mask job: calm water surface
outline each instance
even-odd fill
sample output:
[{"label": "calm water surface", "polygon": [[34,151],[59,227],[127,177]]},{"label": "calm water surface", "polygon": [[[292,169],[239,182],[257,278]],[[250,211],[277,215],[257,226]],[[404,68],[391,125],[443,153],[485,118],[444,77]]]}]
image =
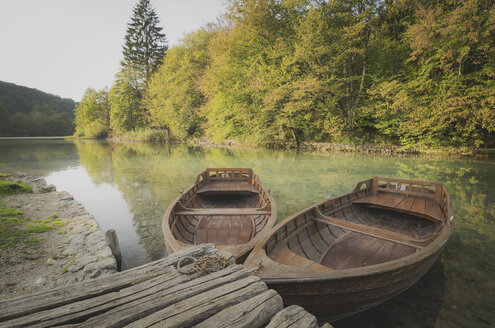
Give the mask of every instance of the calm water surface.
[{"label": "calm water surface", "polygon": [[495,158],[430,159],[411,157],[388,157],[353,154],[316,155],[282,151],[207,148],[178,145],[173,146],[135,143],[118,144],[92,141],[39,140],[0,140],[0,172],[12,173],[20,171],[44,176],[48,182],[56,185],[58,190],[67,190],[94,215],[103,230],[116,229],[124,256],[123,268],[130,268],[165,256],[165,250],[161,228],[161,219],[166,209],[179,193],[192,184],[196,175],[207,167],[251,167],[257,172],[276,200],[280,221],[288,215],[324,199],[350,191],[357,182],[376,175],[443,182],[450,193],[456,216],[456,229],[441,257],[425,277],[403,294],[376,308],[335,324],[336,328],[357,326],[378,327],[494,327],[495,321]]}]

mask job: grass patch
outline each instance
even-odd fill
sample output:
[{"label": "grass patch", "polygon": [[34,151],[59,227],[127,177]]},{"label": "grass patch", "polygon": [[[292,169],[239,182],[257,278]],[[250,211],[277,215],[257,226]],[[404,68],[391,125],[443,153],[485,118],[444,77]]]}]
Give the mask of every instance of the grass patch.
[{"label": "grass patch", "polygon": [[0,195],[11,194],[17,194],[22,193],[29,192],[31,191],[33,187],[13,182],[8,181],[0,180]]},{"label": "grass patch", "polygon": [[45,232],[67,225],[67,223],[59,220],[57,214],[47,219],[30,220],[25,218],[19,210],[4,206],[5,205],[0,204],[0,251],[21,243],[28,244],[35,244],[39,242],[39,240],[36,234]]},{"label": "grass patch", "polygon": [[155,129],[148,128],[146,129],[138,130],[134,131],[130,131],[126,132],[121,135],[117,136],[117,140],[118,139],[125,141],[129,141],[152,142],[168,142],[173,139],[170,134],[167,130]]},{"label": "grass patch", "polygon": [[17,210],[0,205],[0,250],[10,246],[14,245],[17,241],[25,239],[27,234],[28,233],[17,227],[23,227],[25,220],[22,216],[22,212]]}]

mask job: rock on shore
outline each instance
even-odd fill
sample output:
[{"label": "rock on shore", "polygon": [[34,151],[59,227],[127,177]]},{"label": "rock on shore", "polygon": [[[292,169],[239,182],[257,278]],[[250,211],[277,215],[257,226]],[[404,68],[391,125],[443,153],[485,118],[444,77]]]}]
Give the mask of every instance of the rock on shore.
[{"label": "rock on shore", "polygon": [[60,223],[61,227],[35,235],[40,241],[32,246],[24,245],[18,246],[6,257],[8,262],[0,266],[0,299],[12,298],[44,289],[65,286],[88,279],[109,275],[117,271],[117,264],[107,243],[104,233],[99,227],[93,216],[67,192],[56,192],[54,185],[47,185],[45,180],[22,173],[18,173],[9,178],[9,180],[33,186],[33,193],[3,196],[2,201],[5,205],[16,208],[23,212],[24,217],[34,220],[39,219],[55,218]]}]

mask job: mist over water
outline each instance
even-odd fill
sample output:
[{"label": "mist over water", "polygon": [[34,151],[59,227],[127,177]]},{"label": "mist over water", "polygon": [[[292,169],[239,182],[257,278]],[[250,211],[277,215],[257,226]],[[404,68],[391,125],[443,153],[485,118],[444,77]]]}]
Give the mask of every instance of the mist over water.
[{"label": "mist over water", "polygon": [[455,231],[439,260],[419,282],[403,294],[376,308],[335,324],[336,328],[361,326],[374,327],[491,327],[495,321],[495,158],[456,158],[390,157],[356,154],[339,154],[317,155],[284,151],[241,149],[207,148],[190,146],[135,143],[114,143],[93,141],[39,140],[0,140],[0,173],[24,172],[43,176],[59,190],[67,190],[93,214],[103,230],[115,229],[124,255],[123,269],[130,268],[166,256],[161,226],[162,217],[167,207],[179,194],[193,183],[196,175],[208,167],[252,167],[274,196],[278,210],[278,221],[299,210],[330,197],[351,191],[357,182],[377,175],[413,179],[441,181],[449,191],[455,214]]}]

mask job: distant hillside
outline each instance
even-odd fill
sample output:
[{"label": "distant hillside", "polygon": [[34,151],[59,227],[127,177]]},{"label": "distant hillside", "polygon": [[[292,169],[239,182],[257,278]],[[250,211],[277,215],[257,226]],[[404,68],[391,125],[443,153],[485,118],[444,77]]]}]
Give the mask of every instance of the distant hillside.
[{"label": "distant hillside", "polygon": [[0,136],[52,136],[71,135],[74,131],[73,122],[76,103],[71,99],[66,99],[31,88],[21,86],[11,83],[0,81]]}]

